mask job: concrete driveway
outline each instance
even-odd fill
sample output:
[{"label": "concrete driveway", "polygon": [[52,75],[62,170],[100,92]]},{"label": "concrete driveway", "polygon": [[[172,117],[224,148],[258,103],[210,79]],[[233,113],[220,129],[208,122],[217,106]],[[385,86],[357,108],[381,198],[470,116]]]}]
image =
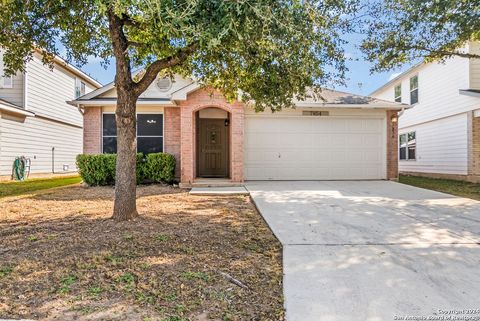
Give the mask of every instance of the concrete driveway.
[{"label": "concrete driveway", "polygon": [[416,317],[410,320],[450,320],[446,318],[426,319],[430,317],[446,317],[446,310],[479,309],[469,314],[454,314],[464,316],[480,319],[480,202],[387,181],[313,181],[309,182],[249,182],[246,186],[261,213],[283,245],[284,274],[284,287],[287,321],[322,321],[338,320],[359,321],[408,320],[405,316]]}]

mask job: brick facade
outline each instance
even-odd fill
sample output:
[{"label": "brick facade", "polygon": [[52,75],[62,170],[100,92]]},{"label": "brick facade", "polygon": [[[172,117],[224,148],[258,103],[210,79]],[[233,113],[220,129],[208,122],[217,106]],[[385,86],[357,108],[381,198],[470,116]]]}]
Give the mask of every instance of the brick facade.
[{"label": "brick facade", "polygon": [[102,152],[101,144],[102,134],[101,132],[102,128],[101,122],[102,120],[102,107],[88,107],[90,108],[85,108],[83,118],[83,152],[86,154],[97,154]]},{"label": "brick facade", "polygon": [[398,180],[398,112],[390,110],[386,112],[387,130],[387,144],[386,148],[387,152],[387,179],[392,180]]},{"label": "brick facade", "polygon": [[[243,166],[244,138],[244,104],[237,101],[229,103],[220,92],[209,89],[201,89],[189,94],[186,101],[177,101],[178,107],[164,107],[164,151],[175,156],[177,162],[176,175],[182,183],[187,184],[194,183],[196,176],[196,116],[198,111],[204,108],[213,107],[228,111],[230,119],[230,130],[229,163],[230,178],[232,182],[243,182],[244,178]],[[92,154],[101,153],[101,127],[102,107],[90,107],[85,109],[84,118],[84,153]],[[387,179],[398,180],[398,126],[397,111],[386,111],[387,131],[387,165]],[[477,158],[472,158],[472,172],[480,176],[480,118],[474,118],[472,122],[472,138],[473,150]]]},{"label": "brick facade", "polygon": [[181,183],[188,184],[194,182],[196,175],[196,128],[195,123],[196,117],[196,113],[203,108],[214,107],[227,111],[230,115],[230,169],[230,178],[232,182],[243,182],[243,154],[244,132],[244,104],[237,101],[229,103],[220,92],[208,88],[198,90],[188,95],[187,100],[179,102],[181,117]]}]

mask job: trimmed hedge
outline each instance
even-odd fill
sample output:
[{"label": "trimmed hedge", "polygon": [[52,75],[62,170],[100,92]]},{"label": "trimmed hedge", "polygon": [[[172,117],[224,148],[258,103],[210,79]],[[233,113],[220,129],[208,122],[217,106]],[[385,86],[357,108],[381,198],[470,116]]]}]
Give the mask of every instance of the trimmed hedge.
[{"label": "trimmed hedge", "polygon": [[[97,154],[93,155],[81,154],[76,157],[76,162],[79,173],[85,183],[91,186],[104,185],[115,185],[116,154]],[[148,181],[170,183],[174,182],[174,177],[176,161],[172,155],[165,153],[160,153],[148,154],[145,158],[142,153],[137,153],[137,161],[136,178],[138,184]]]},{"label": "trimmed hedge", "polygon": [[172,183],[174,179],[174,175],[175,171],[176,161],[173,155],[165,153],[153,153],[146,156],[146,167],[147,178],[152,180],[155,182],[159,182]]}]

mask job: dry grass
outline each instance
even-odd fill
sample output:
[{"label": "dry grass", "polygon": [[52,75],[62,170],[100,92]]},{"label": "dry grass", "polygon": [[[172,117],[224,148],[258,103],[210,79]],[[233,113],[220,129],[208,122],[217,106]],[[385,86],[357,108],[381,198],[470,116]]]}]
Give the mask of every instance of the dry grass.
[{"label": "dry grass", "polygon": [[[162,186],[146,186],[138,189],[138,207],[141,217],[131,222],[116,223],[109,219],[112,208],[113,189],[109,187],[84,188],[77,185],[35,194],[0,199],[0,317],[13,317],[51,320],[283,320],[281,248],[247,197],[220,197],[190,196],[185,191]],[[250,289],[243,289],[227,281],[219,272],[225,272],[246,284]]]}]

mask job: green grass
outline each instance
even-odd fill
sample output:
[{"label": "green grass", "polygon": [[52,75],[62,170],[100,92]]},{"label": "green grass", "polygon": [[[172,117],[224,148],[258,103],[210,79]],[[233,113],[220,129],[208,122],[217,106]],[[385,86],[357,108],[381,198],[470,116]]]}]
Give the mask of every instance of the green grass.
[{"label": "green grass", "polygon": [[459,181],[446,179],[440,179],[412,176],[400,175],[399,182],[401,183],[423,188],[437,191],[459,196],[473,199],[480,200],[480,184],[471,183],[463,181]]},{"label": "green grass", "polygon": [[36,191],[41,190],[64,186],[74,184],[81,182],[81,178],[78,176],[69,176],[65,177],[43,178],[29,179],[25,181],[17,182],[9,182],[11,181],[4,182],[0,182],[0,198],[4,197],[24,194]]}]

